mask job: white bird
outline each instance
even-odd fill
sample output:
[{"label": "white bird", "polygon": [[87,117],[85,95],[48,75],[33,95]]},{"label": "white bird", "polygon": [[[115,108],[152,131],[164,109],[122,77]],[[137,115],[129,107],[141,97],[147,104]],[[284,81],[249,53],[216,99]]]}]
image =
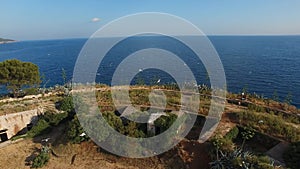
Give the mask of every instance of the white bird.
[{"label": "white bird", "polygon": [[160,83],[161,79],[158,79],[157,83]]}]

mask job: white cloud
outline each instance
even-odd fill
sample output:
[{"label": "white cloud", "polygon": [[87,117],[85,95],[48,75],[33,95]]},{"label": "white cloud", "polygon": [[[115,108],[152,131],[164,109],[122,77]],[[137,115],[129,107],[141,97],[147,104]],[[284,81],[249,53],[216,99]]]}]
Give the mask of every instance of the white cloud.
[{"label": "white cloud", "polygon": [[99,22],[100,20],[101,19],[96,17],[92,19],[91,22]]}]

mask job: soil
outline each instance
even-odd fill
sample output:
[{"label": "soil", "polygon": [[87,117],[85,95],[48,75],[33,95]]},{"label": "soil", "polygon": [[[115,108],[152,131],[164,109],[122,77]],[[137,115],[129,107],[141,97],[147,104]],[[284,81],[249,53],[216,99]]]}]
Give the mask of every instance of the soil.
[{"label": "soil", "polygon": [[209,166],[209,162],[211,161],[208,148],[209,147],[208,143],[199,143],[196,141],[190,141],[186,140],[184,141],[183,141],[179,144],[181,155],[182,158],[187,165],[187,168],[192,169],[207,169],[211,166]]}]

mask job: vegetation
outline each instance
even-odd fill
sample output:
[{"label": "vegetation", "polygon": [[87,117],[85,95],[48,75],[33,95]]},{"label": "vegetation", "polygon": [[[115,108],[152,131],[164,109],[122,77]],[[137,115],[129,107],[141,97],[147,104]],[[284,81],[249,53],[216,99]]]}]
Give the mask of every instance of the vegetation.
[{"label": "vegetation", "polygon": [[[266,137],[272,136],[292,142],[299,141],[300,133],[294,126],[299,124],[299,118],[293,118],[294,116],[277,112],[275,113],[265,108],[265,105],[271,106],[275,102],[269,99],[267,103],[261,99],[255,99],[251,96],[246,99],[252,99],[253,104],[249,104],[241,113],[241,109],[237,109],[232,122],[240,124],[241,128],[235,127],[224,136],[217,135],[210,141],[215,146],[213,161],[211,164],[212,168],[244,168],[259,169],[276,168],[272,165],[272,161],[266,157],[258,156],[254,154],[256,152],[260,152],[253,149],[253,155],[243,149],[244,144],[248,144],[247,140],[251,139],[255,133],[254,130],[258,132],[265,133]],[[109,131],[103,130],[103,124],[99,121],[103,117],[109,125],[118,132],[126,136],[138,138],[154,136],[147,132],[147,124],[137,123],[119,116],[115,110],[109,88],[105,88],[105,90],[100,90],[96,93],[100,109],[104,109],[101,114],[90,115],[83,119],[87,126],[83,129],[78,119],[81,115],[79,114],[75,115],[75,107],[87,112],[89,107],[74,105],[74,99],[81,99],[76,97],[66,96],[59,102],[58,109],[65,112],[59,114],[48,112],[41,116],[37,124],[28,133],[28,137],[34,137],[48,132],[54,127],[58,125],[62,122],[67,122],[67,133],[68,140],[72,143],[81,143],[90,139],[86,134],[90,134],[93,129],[93,137],[98,141],[104,141],[113,146],[113,149],[122,151],[122,145],[117,145],[119,140],[113,140],[110,136]],[[167,109],[178,109],[180,104],[180,92],[167,90],[172,86],[152,86],[149,88],[145,86],[142,87],[132,86],[129,93],[132,104],[139,106],[145,106],[145,111],[150,104],[148,96],[152,89],[159,89],[166,95]],[[171,126],[177,118],[173,113],[166,116],[162,116],[154,122],[155,126],[159,128],[162,133]],[[286,161],[290,160],[289,168],[293,169],[293,165],[299,165],[295,159],[300,159],[297,155],[290,157],[299,151],[292,147],[286,155]],[[210,100],[209,96],[201,96],[201,103],[199,111],[202,115],[209,110]],[[36,164],[32,167],[40,167],[47,163],[49,159],[49,154],[40,153],[36,159]],[[138,151],[138,146],[133,145],[132,151]],[[201,92],[209,94],[210,90],[203,90]],[[267,139],[263,137],[258,137],[265,142]],[[106,105],[111,106],[111,109],[105,109]],[[237,97],[233,93],[232,98]],[[239,148],[241,141],[244,141]],[[264,104],[255,104],[257,102]],[[158,143],[162,145],[167,143]],[[173,139],[173,136],[168,137]],[[236,146],[235,142],[239,143]],[[251,126],[252,128],[246,127]]]},{"label": "vegetation", "polygon": [[211,141],[216,150],[215,149],[216,158],[219,159],[219,155],[225,152],[228,153],[232,151],[233,151],[233,150],[235,146],[233,142],[229,139],[225,137],[219,136],[221,135],[215,135],[217,136],[213,137]]},{"label": "vegetation", "polygon": [[211,167],[211,169],[276,169],[276,168],[273,164],[275,163],[268,158],[269,157],[261,156],[257,156],[250,153],[241,149],[235,149],[235,150],[229,153],[221,153],[221,155],[220,159],[218,159],[210,163]]},{"label": "vegetation", "polygon": [[58,103],[60,104],[59,109],[66,112],[70,113],[74,111],[74,109],[73,98],[70,96],[66,96],[68,97],[64,97],[63,100],[62,100]]},{"label": "vegetation", "polygon": [[50,130],[49,126],[50,128],[50,126],[48,122],[44,119],[40,119],[37,123],[37,124],[33,126],[31,130],[27,132],[27,136],[32,138],[42,134],[48,133]]},{"label": "vegetation", "polygon": [[30,87],[38,87],[41,81],[40,78],[38,66],[32,63],[28,62],[24,62],[14,59],[12,60],[7,60],[3,62],[0,63],[0,83],[1,85],[5,85],[7,89],[13,93],[14,97],[20,96],[19,95],[22,89]]},{"label": "vegetation", "polygon": [[31,167],[34,168],[40,168],[46,165],[48,162],[50,158],[49,152],[49,148],[47,146],[43,146],[39,155],[34,158],[33,162]]},{"label": "vegetation", "polygon": [[44,134],[49,133],[54,126],[56,126],[67,117],[67,113],[58,113],[46,112],[45,114],[40,116],[38,121],[36,125],[33,126],[31,130],[27,132],[27,137],[33,138],[34,137]]},{"label": "vegetation", "polygon": [[255,134],[254,130],[250,127],[244,127],[242,132],[241,133],[243,139],[242,148],[243,148],[246,141],[246,140],[250,140]]},{"label": "vegetation", "polygon": [[229,131],[225,136],[225,138],[231,140],[236,139],[239,133],[239,131],[238,127],[235,127]]},{"label": "vegetation", "polygon": [[295,142],[300,141],[300,131],[292,125],[286,122],[283,118],[279,116],[275,116],[271,114],[262,113],[258,113],[251,111],[243,111],[245,112],[237,113],[237,116],[241,124],[245,126],[250,126],[256,130],[260,132],[268,134],[272,136],[284,139],[288,141],[290,141]]},{"label": "vegetation", "polygon": [[162,132],[166,131],[176,120],[177,119],[177,115],[169,113],[167,116],[162,116],[156,120],[155,121],[154,123],[156,127],[159,127],[161,131]]},{"label": "vegetation", "polygon": [[66,118],[67,118],[68,114],[66,112],[64,113],[52,113],[54,112],[47,111],[47,113],[46,111],[42,117],[42,119],[44,119],[49,125],[53,126],[57,126],[60,122]]},{"label": "vegetation", "polygon": [[78,143],[89,140],[89,138],[85,133],[81,125],[80,124],[78,119],[76,115],[75,115],[74,119],[71,120],[68,125],[68,130],[67,134],[68,138],[70,141],[70,142],[74,143]]},{"label": "vegetation", "polygon": [[[239,128],[235,127],[230,131],[223,137],[217,134],[211,141],[216,150],[215,152],[216,156],[211,157],[214,159],[210,164],[212,169],[275,169],[279,167],[274,166],[274,162],[266,156],[258,156],[243,149],[243,145],[240,147],[238,147],[231,141],[239,136]],[[241,131],[241,136],[243,140],[243,144],[244,144],[246,140],[251,139],[254,135],[254,131],[250,128],[244,127]]]}]

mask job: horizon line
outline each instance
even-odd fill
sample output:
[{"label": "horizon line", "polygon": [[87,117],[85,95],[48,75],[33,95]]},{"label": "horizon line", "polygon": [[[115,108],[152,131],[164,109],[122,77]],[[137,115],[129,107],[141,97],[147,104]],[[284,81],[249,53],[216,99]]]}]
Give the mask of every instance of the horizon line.
[{"label": "horizon line", "polygon": [[[299,34],[205,34],[203,35],[208,37],[219,36],[232,36],[230,37],[239,36],[249,37],[270,36],[300,36],[300,32]],[[23,40],[11,39],[17,42],[28,41],[36,41],[53,40],[64,40],[81,39],[88,39],[91,37],[67,37],[63,38],[49,38],[41,39],[25,39]],[[171,35],[174,36],[194,36],[192,35]],[[144,35],[147,36],[160,36],[158,35]],[[112,37],[104,37],[107,38],[114,38],[114,36],[110,36]]]}]

